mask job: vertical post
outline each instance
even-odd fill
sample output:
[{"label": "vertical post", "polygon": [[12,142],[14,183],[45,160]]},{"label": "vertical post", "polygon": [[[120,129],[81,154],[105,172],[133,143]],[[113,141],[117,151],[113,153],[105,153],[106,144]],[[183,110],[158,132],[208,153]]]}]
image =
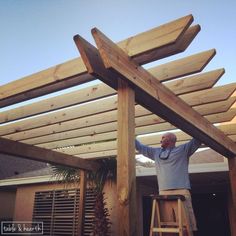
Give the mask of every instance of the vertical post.
[{"label": "vertical post", "polygon": [[80,191],[79,208],[79,213],[78,232],[78,236],[82,236],[83,234],[84,217],[85,208],[86,192],[86,174],[87,172],[83,170],[81,170],[80,173]]},{"label": "vertical post", "polygon": [[117,170],[117,183],[118,205],[118,219],[119,223],[118,230],[119,231],[117,235],[122,236],[133,236],[137,235],[136,232],[136,184],[135,161],[135,149],[134,145],[135,131],[135,95],[133,89],[130,88],[127,82],[123,81],[120,79],[118,83],[118,137]]},{"label": "vertical post", "polygon": [[232,195],[231,191],[229,191],[228,196],[228,213],[230,226],[231,236],[236,236],[236,209],[233,205],[232,199]]},{"label": "vertical post", "polygon": [[231,236],[236,236],[236,157],[232,158],[230,158],[228,159],[229,169],[230,187],[231,187],[228,199],[228,206],[230,226],[231,232]]},{"label": "vertical post", "polygon": [[230,185],[231,187],[232,199],[234,207],[236,208],[236,157],[232,158],[228,158],[229,171]]}]

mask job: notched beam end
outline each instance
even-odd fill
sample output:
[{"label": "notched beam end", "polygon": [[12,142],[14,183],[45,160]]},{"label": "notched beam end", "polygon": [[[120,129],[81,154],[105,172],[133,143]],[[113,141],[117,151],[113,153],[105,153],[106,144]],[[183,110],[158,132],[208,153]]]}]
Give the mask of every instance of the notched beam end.
[{"label": "notched beam end", "polygon": [[141,65],[152,62],[152,61],[157,60],[163,59],[163,58],[177,54],[185,51],[200,31],[201,28],[200,25],[194,25],[186,30],[182,36],[174,43],[169,45],[165,45],[164,47],[156,48],[151,49],[153,50],[146,51],[137,55],[131,57],[134,61],[140,65]]},{"label": "notched beam end", "polygon": [[179,50],[183,51],[187,50],[186,49],[191,43],[200,31],[201,29],[200,25],[195,25],[186,30],[186,32],[184,34],[177,43],[177,48],[179,48]]},{"label": "notched beam end", "polygon": [[110,86],[115,89],[117,89],[117,82],[116,80],[106,79],[111,76],[108,74],[110,73],[105,67],[102,60],[99,52],[97,48],[91,44],[82,37],[79,35],[75,35],[73,39],[81,55],[83,61],[88,71],[88,73],[98,78]]},{"label": "notched beam end", "polygon": [[[91,32],[95,41],[102,59],[103,63],[106,68],[110,68],[112,67],[110,63],[109,56],[107,53],[104,53],[104,47],[110,44],[104,43],[105,42],[110,42],[110,38],[109,40],[99,29],[95,27],[95,28],[92,29]],[[110,49],[106,47],[106,50],[108,50]]]},{"label": "notched beam end", "polygon": [[204,62],[206,63],[203,63],[202,67],[200,69],[201,72],[206,66],[207,64],[208,66],[208,64],[216,54],[216,49],[212,48],[214,49],[210,49],[209,51],[206,51],[206,54],[208,54],[208,59]]},{"label": "notched beam end", "polygon": [[77,35],[74,36],[73,39],[81,55],[83,62],[84,62],[87,69],[88,73],[91,73],[90,74],[94,72],[93,67],[92,61],[90,59],[90,55],[89,50],[92,50],[94,46],[92,45],[84,39],[84,38],[77,34]]}]

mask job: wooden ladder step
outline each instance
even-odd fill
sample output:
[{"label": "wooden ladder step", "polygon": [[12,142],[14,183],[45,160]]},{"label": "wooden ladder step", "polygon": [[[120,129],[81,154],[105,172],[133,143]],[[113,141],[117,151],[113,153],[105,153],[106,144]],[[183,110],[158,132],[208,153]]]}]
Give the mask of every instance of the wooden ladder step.
[{"label": "wooden ladder step", "polygon": [[180,231],[180,229],[176,228],[154,228],[153,227],[152,232],[156,232],[171,233],[179,233]]},{"label": "wooden ladder step", "polygon": [[183,236],[185,231],[186,232],[187,232],[189,236],[191,236],[192,235],[186,213],[185,210],[187,209],[184,207],[185,197],[182,195],[152,195],[153,201],[152,213],[150,231],[150,236],[151,236],[156,233],[161,236],[165,233],[173,234],[178,234],[179,236]]}]

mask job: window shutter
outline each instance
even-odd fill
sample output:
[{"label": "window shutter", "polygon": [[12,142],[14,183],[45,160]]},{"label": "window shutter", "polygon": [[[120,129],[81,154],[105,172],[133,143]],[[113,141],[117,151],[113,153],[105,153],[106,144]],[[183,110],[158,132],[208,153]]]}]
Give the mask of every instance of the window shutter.
[{"label": "window shutter", "polygon": [[[48,236],[58,235],[69,236],[74,236],[78,235],[78,223],[79,203],[79,199],[80,193],[79,189],[63,189],[61,190],[56,190],[44,191],[36,192],[35,195],[33,217],[33,221],[43,222],[43,235]],[[83,236],[89,236],[92,231],[92,224],[94,217],[94,207],[95,199],[96,195],[94,189],[87,189],[86,192],[85,213],[84,228]]]}]

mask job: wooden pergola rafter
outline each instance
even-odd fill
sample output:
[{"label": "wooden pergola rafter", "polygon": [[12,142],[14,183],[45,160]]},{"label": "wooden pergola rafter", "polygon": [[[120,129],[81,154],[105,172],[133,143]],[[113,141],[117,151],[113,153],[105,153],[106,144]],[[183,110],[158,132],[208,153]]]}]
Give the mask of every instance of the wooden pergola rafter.
[{"label": "wooden pergola rafter", "polygon": [[235,118],[236,83],[220,86],[214,86],[224,73],[222,68],[206,72],[201,72],[215,55],[217,51],[213,49],[153,67],[146,70],[142,65],[182,52],[188,47],[200,30],[200,25],[191,26],[194,18],[191,14],[115,44],[96,28],[91,30],[98,48],[93,46],[80,36],[76,35],[74,39],[82,58],[77,58],[0,87],[0,107],[4,107],[77,85],[84,84],[98,78],[103,82],[75,91],[59,95],[29,104],[1,111],[0,120],[0,152],[41,161],[77,167],[86,170],[93,170],[99,167],[93,160],[97,158],[112,156],[118,156],[118,212],[121,218],[119,235],[135,235],[135,164],[134,135],[153,133],[152,137],[144,137],[140,138],[144,143],[155,146],[159,144],[160,136],[158,132],[179,129],[184,130],[177,133],[179,143],[188,141],[192,136],[201,140],[205,146],[209,146],[221,154],[229,158],[232,199],[236,203],[236,195],[234,183],[235,177],[236,131],[235,124],[223,124]]}]

